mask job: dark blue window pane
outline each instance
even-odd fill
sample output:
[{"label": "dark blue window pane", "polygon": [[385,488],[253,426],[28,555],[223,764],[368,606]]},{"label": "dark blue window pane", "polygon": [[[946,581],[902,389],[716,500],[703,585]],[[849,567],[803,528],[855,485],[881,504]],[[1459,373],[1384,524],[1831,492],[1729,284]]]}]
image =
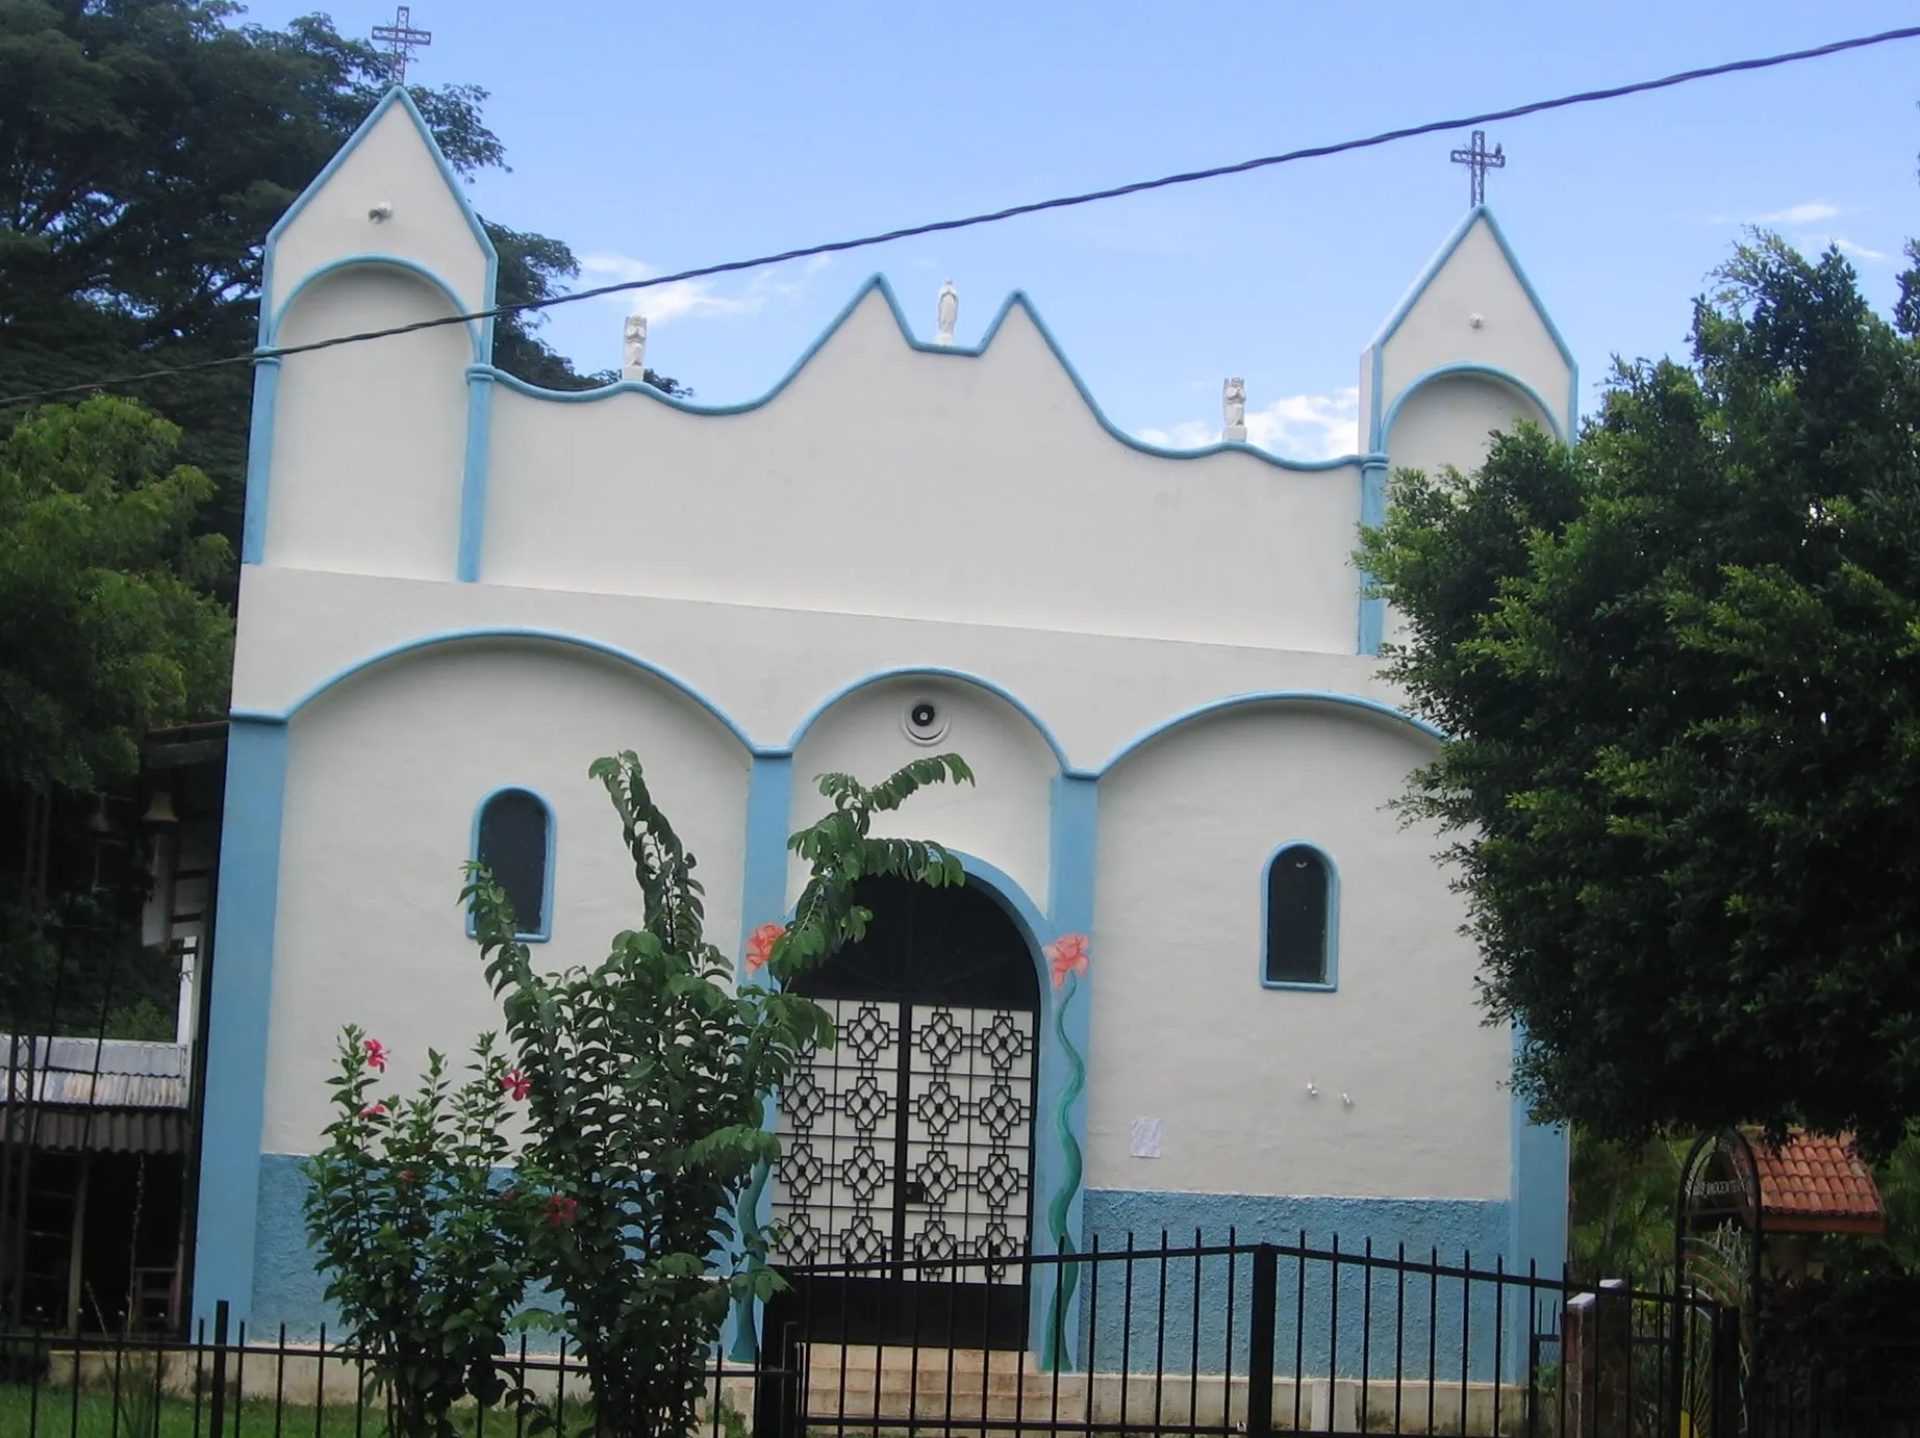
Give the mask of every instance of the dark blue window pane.
[{"label": "dark blue window pane", "polygon": [[544,933],[546,924],[544,909],[548,855],[548,814],[543,802],[525,791],[509,790],[491,797],[482,812],[479,828],[479,862],[487,867],[512,902],[516,928],[522,934]]},{"label": "dark blue window pane", "polygon": [[1325,859],[1313,848],[1299,844],[1281,851],[1271,862],[1267,877],[1267,918],[1265,976],[1268,982],[1325,983],[1328,979],[1327,964],[1330,876]]}]

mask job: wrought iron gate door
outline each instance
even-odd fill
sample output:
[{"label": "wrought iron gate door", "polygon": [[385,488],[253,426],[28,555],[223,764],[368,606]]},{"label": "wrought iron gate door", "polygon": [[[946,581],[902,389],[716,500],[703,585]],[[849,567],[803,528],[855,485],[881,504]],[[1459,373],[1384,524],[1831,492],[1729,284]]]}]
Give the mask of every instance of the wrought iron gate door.
[{"label": "wrought iron gate door", "polygon": [[836,1045],[808,1055],[781,1094],[774,1218],[784,1228],[783,1261],[790,1266],[919,1264],[923,1267],[798,1277],[805,1338],[822,1341],[1025,1346],[1027,1305],[1023,1273],[1002,1260],[1026,1251],[1032,1208],[1033,1123],[1037,1066],[1038,980],[1025,940],[993,900],[981,893],[874,882],[860,900],[875,913],[867,938],[801,984],[834,1017]]}]

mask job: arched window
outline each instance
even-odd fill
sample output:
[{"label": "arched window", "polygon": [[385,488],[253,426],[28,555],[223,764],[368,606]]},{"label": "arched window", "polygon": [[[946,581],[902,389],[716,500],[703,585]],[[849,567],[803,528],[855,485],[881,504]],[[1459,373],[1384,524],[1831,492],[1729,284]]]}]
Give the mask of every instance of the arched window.
[{"label": "arched window", "polygon": [[[503,788],[487,796],[480,805],[475,821],[474,858],[488,868],[513,905],[517,937],[539,942],[550,937],[554,841],[554,827],[550,809],[538,795],[521,788]],[[469,916],[469,932],[473,929],[473,919]]]},{"label": "arched window", "polygon": [[1282,846],[1269,861],[1265,877],[1263,981],[1268,987],[1335,988],[1338,918],[1336,873],[1327,855],[1309,843],[1292,843]]}]

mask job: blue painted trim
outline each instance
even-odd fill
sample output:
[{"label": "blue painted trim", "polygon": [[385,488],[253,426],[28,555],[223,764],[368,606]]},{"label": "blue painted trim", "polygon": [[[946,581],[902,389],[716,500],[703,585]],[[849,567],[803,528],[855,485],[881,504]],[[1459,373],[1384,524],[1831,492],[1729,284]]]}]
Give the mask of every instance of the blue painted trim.
[{"label": "blue painted trim", "polygon": [[263,560],[266,531],[268,488],[281,361],[270,355],[255,358],[244,500],[241,560],[243,564],[261,564]]},{"label": "blue painted trim", "polygon": [[[1385,347],[1479,220],[1484,220],[1508,264],[1568,368],[1570,379],[1569,405],[1560,428],[1563,437],[1571,434],[1578,416],[1578,366],[1572,352],[1491,209],[1483,204],[1470,210],[1395,307],[1369,347],[1373,378],[1369,445],[1375,451],[1385,450],[1381,423],[1383,359]],[[1554,408],[1542,404],[1543,411],[1553,416]]]},{"label": "blue painted trim", "polygon": [[755,745],[746,731],[714,701],[662,667],[609,643],[566,632],[519,626],[483,626],[425,634],[385,648],[353,662],[312,687],[284,709],[276,711],[235,708],[230,713],[238,721],[286,723],[304,707],[340,683],[361,672],[393,658],[440,645],[469,640],[500,639],[530,639],[572,646],[613,658],[673,686],[727,728],[751,754],[779,756],[785,752]]},{"label": "blue painted trim", "polygon": [[[480,308],[491,309],[497,289],[498,254],[431,130],[404,87],[392,87],[344,145],[271,228],[266,239],[262,295],[261,344],[268,343],[268,313],[285,309],[275,302],[273,263],[278,241],[292,223],[364,141],[390,108],[402,107],[428,151],[487,263]],[[481,324],[481,343],[477,359],[491,359],[492,319]]]},{"label": "blue painted trim", "polygon": [[458,581],[471,583],[480,580],[490,453],[490,435],[493,389],[490,369],[471,366],[468,371],[468,407],[462,482],[460,528],[456,570]]},{"label": "blue painted trim", "polygon": [[1483,378],[1505,385],[1536,406],[1545,417],[1552,432],[1564,442],[1568,437],[1565,421],[1538,391],[1518,376],[1502,367],[1467,361],[1461,361],[1438,366],[1423,372],[1404,387],[1389,408],[1381,422],[1382,447],[1389,445],[1393,426],[1404,403],[1429,383],[1450,376],[1469,376]]},{"label": "blue painted trim", "polygon": [[[1512,1092],[1510,1202],[1511,1225],[1509,1263],[1516,1272],[1525,1273],[1533,1263],[1542,1276],[1560,1278],[1568,1255],[1568,1206],[1570,1151],[1569,1133],[1564,1127],[1535,1124],[1525,1098],[1516,1090]],[[1513,1055],[1516,1068],[1526,1045],[1525,1031],[1517,1024],[1513,1031]]]},{"label": "blue painted trim", "polygon": [[1364,354],[1363,361],[1367,366],[1370,379],[1368,402],[1369,411],[1367,441],[1369,451],[1384,456],[1385,450],[1381,434],[1382,396],[1384,384],[1384,346],[1376,341]]},{"label": "blue painted trim", "polygon": [[1275,690],[1244,693],[1198,705],[1150,726],[1122,744],[1096,772],[1106,775],[1137,750],[1173,729],[1197,719],[1238,708],[1260,705],[1293,703],[1326,705],[1354,709],[1395,721],[1433,739],[1442,740],[1446,737],[1441,730],[1427,722],[1381,701],[1354,695],[1322,691]]},{"label": "blue painted trim", "polygon": [[[463,313],[466,305],[449,282],[429,267],[407,258],[379,252],[364,252],[343,256],[322,264],[301,278],[270,317],[263,308],[261,346],[270,348],[278,344],[278,332],[288,312],[306,290],[340,272],[362,268],[380,268],[396,270],[423,281],[439,291],[452,307],[455,314]],[[488,338],[484,322],[467,321],[462,327],[467,331],[472,349],[473,362],[480,365],[489,357]]]},{"label": "blue painted trim", "polygon": [[[1363,569],[1359,575],[1359,596],[1357,653],[1369,656],[1378,654],[1384,637],[1385,621],[1385,598],[1372,592],[1373,576]],[[1387,506],[1388,467],[1385,461],[1370,461],[1362,467],[1361,524],[1367,527],[1376,527],[1385,521]]]},{"label": "blue painted trim", "polygon": [[915,335],[886,276],[877,273],[868,279],[791,367],[765,394],[752,400],[722,405],[702,404],[666,394],[639,380],[625,380],[590,390],[572,392],[548,390],[496,370],[500,382],[518,394],[559,403],[592,403],[619,394],[636,394],[685,413],[706,416],[723,416],[747,413],[764,406],[784,391],[872,293],[878,292],[886,302],[906,344],[913,352],[953,359],[976,359],[987,352],[1009,314],[1018,307],[1031,321],[1097,421],[1109,435],[1134,450],[1165,459],[1190,460],[1228,451],[1244,453],[1281,469],[1296,472],[1323,472],[1351,466],[1361,461],[1360,455],[1313,461],[1289,460],[1245,442],[1225,442],[1190,450],[1176,450],[1150,444],[1120,429],[1108,418],[1029,297],[1022,291],[1013,291],[1001,305],[977,346],[942,345],[920,340]]},{"label": "blue painted trim", "polygon": [[1048,745],[1063,773],[1082,773],[1072,766],[1057,736],[1033,708],[1015,693],[994,681],[970,672],[941,666],[900,666],[870,673],[837,688],[813,707],[796,727],[787,743],[788,751],[797,750],[814,724],[828,711],[852,694],[886,681],[907,678],[924,678],[956,681],[986,691],[1015,708],[1034,728]]},{"label": "blue painted trim", "polygon": [[[1091,776],[1063,772],[1053,780],[1049,813],[1049,917],[1055,934],[1083,934],[1089,938],[1088,972],[1054,989],[1047,974],[1042,980],[1049,1007],[1042,1041],[1040,1082],[1035,1120],[1051,1141],[1036,1146],[1033,1240],[1037,1252],[1071,1252],[1083,1233],[1085,1203],[1084,1160],[1087,1144],[1086,1064],[1091,1055],[1090,1014],[1100,950],[1095,927],[1099,786]],[[1066,1270],[1058,1291],[1053,1283],[1036,1283],[1030,1296],[1030,1345],[1046,1368],[1074,1368],[1083,1304],[1077,1270]],[[1059,1351],[1054,1342],[1056,1328],[1064,1343]]]},{"label": "blue painted trim", "polygon": [[[788,838],[793,806],[793,762],[791,757],[756,753],[751,761],[748,783],[738,977],[741,986],[766,987],[771,983],[765,971],[749,972],[745,965],[746,945],[753,931],[764,923],[781,921],[787,916]],[[742,1301],[732,1305],[721,1333],[721,1350],[737,1362],[752,1363],[758,1351],[761,1310],[759,1304]],[[763,1231],[772,1221],[772,1189],[770,1168],[760,1164],[733,1216],[735,1235],[745,1252],[745,1234]],[[777,1100],[770,1096],[763,1110],[763,1128],[770,1133],[777,1129]]]},{"label": "blue painted trim", "polygon": [[[1322,846],[1308,840],[1290,840],[1276,846],[1261,869],[1261,918],[1257,976],[1262,987],[1267,989],[1326,993],[1337,992],[1340,912],[1340,882],[1338,865]],[[1303,848],[1320,857],[1328,876],[1327,921],[1323,958],[1324,980],[1317,982],[1272,980],[1268,978],[1266,944],[1269,930],[1271,875],[1274,864],[1289,851]]]},{"label": "blue painted trim", "polygon": [[[546,850],[542,882],[542,925],[535,931],[516,931],[515,937],[524,942],[546,942],[550,940],[554,914],[554,890],[557,850],[557,822],[554,808],[544,795],[529,786],[516,784],[498,786],[484,795],[475,807],[471,826],[469,858],[477,863],[480,857],[481,826],[486,809],[499,796],[512,793],[525,794],[541,805],[546,817]],[[470,938],[476,937],[476,918],[470,907],[465,916],[466,935]]]},{"label": "blue painted trim", "polygon": [[228,1300],[236,1318],[245,1318],[252,1303],[261,1145],[268,1071],[268,1037],[289,734],[285,726],[235,720],[229,730],[210,1016],[205,1040],[206,1068],[193,1293],[195,1317],[211,1320],[217,1301]]}]

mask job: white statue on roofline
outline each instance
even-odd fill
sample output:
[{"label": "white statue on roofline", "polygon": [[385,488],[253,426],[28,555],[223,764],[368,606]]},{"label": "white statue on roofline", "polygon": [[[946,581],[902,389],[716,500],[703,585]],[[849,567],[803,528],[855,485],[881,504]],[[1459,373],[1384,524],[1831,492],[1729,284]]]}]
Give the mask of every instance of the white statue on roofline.
[{"label": "white statue on roofline", "polygon": [[642,380],[645,376],[645,356],[648,322],[644,315],[635,314],[626,317],[623,334],[623,348],[624,352],[622,378],[630,380]]}]

